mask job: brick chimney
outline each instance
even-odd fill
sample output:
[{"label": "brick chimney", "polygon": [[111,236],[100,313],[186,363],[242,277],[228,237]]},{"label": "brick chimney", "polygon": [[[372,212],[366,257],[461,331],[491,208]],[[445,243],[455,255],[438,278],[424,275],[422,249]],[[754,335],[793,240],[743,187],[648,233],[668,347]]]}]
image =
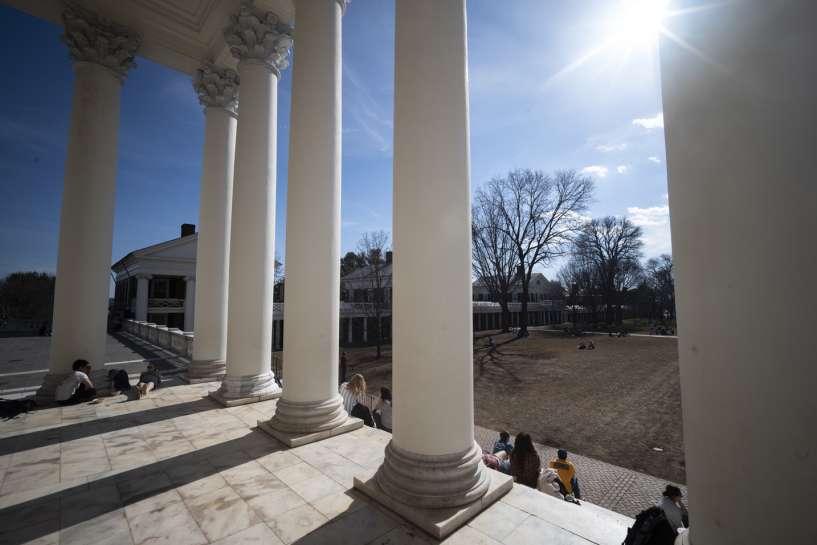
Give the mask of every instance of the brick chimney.
[{"label": "brick chimney", "polygon": [[392,262],[392,256],[393,252],[391,251],[387,251],[386,254],[386,262],[387,264]]},{"label": "brick chimney", "polygon": [[181,227],[181,237],[186,237],[192,235],[196,233],[196,228],[195,224],[182,224]]}]

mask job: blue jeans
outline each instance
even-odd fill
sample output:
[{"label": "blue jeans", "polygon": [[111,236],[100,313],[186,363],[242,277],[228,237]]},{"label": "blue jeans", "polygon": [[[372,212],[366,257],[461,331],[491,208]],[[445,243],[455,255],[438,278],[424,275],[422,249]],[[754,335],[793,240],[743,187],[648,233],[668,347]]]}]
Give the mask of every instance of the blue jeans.
[{"label": "blue jeans", "polygon": [[571,485],[573,493],[574,498],[577,499],[581,499],[581,497],[578,480],[576,476],[574,476],[571,481]]}]

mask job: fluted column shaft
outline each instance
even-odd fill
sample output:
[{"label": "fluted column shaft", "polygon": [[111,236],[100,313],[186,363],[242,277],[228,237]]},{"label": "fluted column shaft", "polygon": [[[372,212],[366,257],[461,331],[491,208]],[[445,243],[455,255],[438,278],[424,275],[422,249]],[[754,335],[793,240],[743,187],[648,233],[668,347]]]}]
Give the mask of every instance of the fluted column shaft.
[{"label": "fluted column shaft", "polygon": [[337,355],[339,338],[338,325],[340,287],[337,279],[340,256],[341,140],[341,21],[345,4],[336,0],[298,0],[296,26],[298,40],[293,57],[297,62],[293,68],[289,166],[287,192],[287,297],[284,359],[287,363],[287,375],[272,426],[281,431],[304,433],[324,430],[341,425],[347,419],[337,387],[338,379]]},{"label": "fluted column shaft", "polygon": [[[395,35],[394,188],[393,354],[394,412],[393,438],[386,450],[386,457],[376,476],[383,491],[400,502],[425,508],[450,507],[469,503],[485,495],[489,482],[473,432],[473,406],[470,202],[470,166],[466,19],[465,0],[397,0]],[[427,301],[435,301],[435,311],[429,315]]]},{"label": "fluted column shaft", "polygon": [[148,300],[149,294],[149,282],[152,278],[152,275],[148,274],[136,274],[137,284],[136,296],[135,319],[138,321],[147,321]]},{"label": "fluted column shaft", "polygon": [[197,286],[194,310],[196,339],[192,361],[185,377],[189,379],[217,379],[223,377],[226,365],[230,242],[233,184],[237,121],[238,76],[231,70],[221,70],[209,63],[205,63],[205,69],[197,71],[197,77],[193,82],[194,89],[200,94],[199,100],[204,105],[205,127],[201,185],[196,278]]},{"label": "fluted column shaft", "polygon": [[[57,274],[49,371],[37,395],[51,396],[66,373],[71,372],[73,362],[78,359],[88,360],[93,367],[90,380],[101,387],[105,360],[106,330],[114,217],[121,89],[139,42],[128,30],[113,24],[106,19],[69,7],[62,18],[66,28],[62,39],[68,46],[75,74],[63,188],[57,263]],[[112,57],[114,47],[124,55],[118,59]],[[80,40],[93,48],[78,46]]]},{"label": "fluted column shaft", "polygon": [[194,332],[195,324],[194,318],[195,316],[196,276],[189,276],[184,278],[186,283],[185,292],[185,301],[184,324],[183,324],[185,332]]}]

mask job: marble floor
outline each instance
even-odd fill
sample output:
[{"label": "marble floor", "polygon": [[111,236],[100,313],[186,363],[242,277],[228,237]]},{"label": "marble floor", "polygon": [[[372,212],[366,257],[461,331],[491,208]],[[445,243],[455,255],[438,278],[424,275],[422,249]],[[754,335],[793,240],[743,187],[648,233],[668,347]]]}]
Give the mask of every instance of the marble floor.
[{"label": "marble floor", "polygon": [[[170,544],[177,545],[258,543],[420,545],[439,542],[392,512],[353,491],[353,477],[379,465],[391,434],[367,428],[291,450],[255,428],[257,420],[269,419],[275,410],[276,400],[230,408],[222,407],[206,397],[213,384],[188,385],[175,382],[146,399],[136,401],[132,395],[106,398],[102,404],[46,408],[0,423],[0,545],[46,544]],[[443,542],[449,544],[620,544],[632,520],[624,516],[584,502],[580,507],[560,501],[516,484],[514,490]]]}]

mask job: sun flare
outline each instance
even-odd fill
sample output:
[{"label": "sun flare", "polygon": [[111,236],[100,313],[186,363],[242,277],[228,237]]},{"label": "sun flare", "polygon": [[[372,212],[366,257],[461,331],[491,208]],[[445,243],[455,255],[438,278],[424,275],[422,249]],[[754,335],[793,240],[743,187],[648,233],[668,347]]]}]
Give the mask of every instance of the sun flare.
[{"label": "sun flare", "polygon": [[666,16],[668,0],[622,0],[625,12],[619,22],[620,38],[629,42],[647,39],[651,39],[656,36],[661,27],[661,19]]}]

